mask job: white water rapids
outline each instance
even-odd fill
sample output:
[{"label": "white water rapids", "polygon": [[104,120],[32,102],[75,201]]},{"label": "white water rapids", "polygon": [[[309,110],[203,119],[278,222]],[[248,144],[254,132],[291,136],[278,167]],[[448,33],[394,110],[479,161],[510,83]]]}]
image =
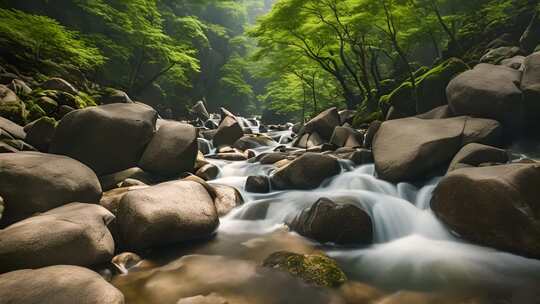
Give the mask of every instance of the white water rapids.
[{"label": "white water rapids", "polygon": [[212,160],[221,170],[219,178],[210,183],[234,186],[241,191],[246,203],[223,218],[218,232],[230,235],[250,233],[264,235],[283,228],[283,223],[323,197],[360,205],[371,215],[374,227],[374,245],[366,248],[348,248],[328,246],[323,249],[341,264],[349,277],[381,287],[394,290],[407,289],[425,290],[458,289],[463,287],[514,290],[529,292],[540,282],[540,261],[470,244],[460,240],[447,230],[430,209],[431,193],[440,179],[435,179],[420,187],[406,183],[394,185],[375,178],[373,164],[352,169],[350,164],[342,162],[343,173],[325,182],[320,188],[310,191],[275,191],[268,194],[255,194],[244,192],[244,183],[249,175],[269,175],[274,166],[255,163]]}]

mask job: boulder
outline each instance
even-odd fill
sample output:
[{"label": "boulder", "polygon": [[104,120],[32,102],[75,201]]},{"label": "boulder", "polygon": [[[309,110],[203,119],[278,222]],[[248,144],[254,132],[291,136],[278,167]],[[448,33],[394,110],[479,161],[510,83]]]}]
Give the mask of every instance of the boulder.
[{"label": "boulder", "polygon": [[297,138],[293,144],[293,146],[304,149],[309,149],[320,146],[321,145],[325,142],[320,135],[316,132],[311,132],[313,133],[306,133],[298,137]]},{"label": "boulder", "polygon": [[10,272],[0,276],[0,302],[5,303],[30,304],[69,304],[73,303],[82,304],[124,304],[124,297],[122,293],[106,281],[98,274],[88,269],[76,266],[59,265],[61,266],[52,266],[34,270],[29,269]]},{"label": "boulder", "polygon": [[349,127],[339,126],[334,129],[333,135],[330,140],[330,144],[332,144],[338,147],[362,147],[364,140],[364,135],[358,131]]},{"label": "boulder", "polygon": [[78,95],[79,91],[71,84],[65,80],[60,78],[51,78],[39,85],[39,87],[45,90],[56,90],[71,94],[72,95]]},{"label": "boulder", "polygon": [[341,124],[340,117],[337,108],[333,107],[326,110],[322,112],[318,115],[305,124],[303,128],[303,133],[308,133],[308,134],[316,132],[320,136],[323,141],[329,141],[333,133],[335,127],[340,126]]},{"label": "boulder", "polygon": [[132,99],[129,96],[126,92],[120,90],[114,89],[107,89],[102,95],[100,99],[101,104],[125,103],[133,103]]},{"label": "boulder", "polygon": [[525,60],[526,57],[519,55],[508,59],[502,60],[500,64],[514,69],[517,70],[522,70],[523,68],[523,64]]},{"label": "boulder", "polygon": [[112,236],[108,229],[107,225],[114,220],[114,215],[101,206],[92,204],[71,203],[16,223],[0,231],[0,261],[0,273],[19,269],[36,268],[59,264],[89,266],[107,262],[113,257],[115,247]]},{"label": "boulder", "polygon": [[476,167],[486,163],[505,163],[509,162],[509,155],[508,151],[485,145],[472,143],[463,147],[454,157],[449,167],[447,172],[450,172],[460,168],[467,167]]},{"label": "boulder", "polygon": [[197,132],[196,128],[190,125],[177,122],[168,122],[159,128],[146,148],[139,163],[139,167],[148,172],[159,175],[166,176],[177,176],[184,172],[192,171],[195,165],[198,149]]},{"label": "boulder", "polygon": [[320,186],[324,180],[341,173],[341,167],[337,159],[333,157],[316,153],[307,152],[290,163],[276,171],[271,177],[271,181],[273,188],[281,190],[292,189],[296,189],[305,190],[314,189]]},{"label": "boulder", "polygon": [[214,147],[229,146],[233,145],[237,140],[241,138],[244,134],[243,130],[239,122],[235,116],[226,115],[222,120],[217,130],[217,131],[213,137],[213,141]]},{"label": "boulder", "polygon": [[107,191],[115,188],[124,181],[128,179],[135,179],[145,183],[146,184],[150,184],[154,182],[156,178],[150,174],[138,167],[135,167],[117,172],[107,175],[98,177],[103,191]]},{"label": "boulder", "polygon": [[342,110],[338,112],[340,119],[341,124],[343,125],[347,123],[351,125],[357,112],[353,110]]},{"label": "boulder", "polygon": [[444,105],[433,109],[430,111],[416,116],[417,118],[424,119],[440,119],[449,118],[453,116],[454,116],[450,109],[448,105]]},{"label": "boulder", "polygon": [[8,145],[20,151],[38,151],[34,147],[28,144],[22,140],[18,140],[16,139],[12,140],[8,139],[4,139],[3,142],[3,143]]},{"label": "boulder", "polygon": [[372,164],[374,161],[373,153],[371,150],[365,149],[361,149],[351,153],[347,158],[353,162],[356,166],[359,166],[368,164]]},{"label": "boulder", "polygon": [[130,269],[137,266],[139,264],[140,264],[143,260],[140,256],[134,253],[129,252],[126,252],[119,254],[114,257],[111,262],[116,268],[117,272],[121,274],[127,274]]},{"label": "boulder", "polygon": [[315,240],[322,243],[332,243],[342,245],[370,245],[373,240],[373,230],[371,218],[367,212],[355,205],[336,203],[327,198],[322,198],[310,207],[304,210],[287,225],[292,229],[301,235]]},{"label": "boulder", "polygon": [[212,164],[209,163],[204,165],[196,171],[195,175],[207,181],[215,179],[219,175],[219,171],[220,172],[218,167]]},{"label": "boulder", "polygon": [[32,89],[23,81],[19,79],[13,79],[9,85],[7,86],[18,95],[28,95],[32,93]]},{"label": "boulder", "polygon": [[236,141],[233,145],[234,148],[244,151],[248,149],[255,149],[260,147],[273,146],[277,145],[277,143],[271,138],[267,136],[261,135],[244,135],[244,136]]},{"label": "boulder", "polygon": [[67,155],[80,161],[92,168],[98,175],[105,175],[136,166],[146,146],[153,137],[157,114],[151,107],[133,103],[134,104],[113,104],[88,108],[71,112],[61,119],[50,147],[50,153]]},{"label": "boulder", "polygon": [[364,137],[364,141],[363,146],[368,149],[371,149],[373,140],[380,127],[382,123],[381,121],[377,120],[371,123],[368,128]]},{"label": "boulder", "polygon": [[449,83],[456,75],[470,69],[461,59],[455,58],[451,58],[431,69],[426,73],[417,79],[417,94],[418,96],[416,106],[416,113],[419,114],[430,111],[440,106],[444,106],[448,103],[446,95],[446,88]]},{"label": "boulder", "polygon": [[101,188],[98,180],[94,172],[84,165],[75,160],[64,156],[32,152],[23,152],[12,154],[0,154],[0,194],[4,199],[6,204],[5,217],[1,220],[10,223],[24,218],[38,212],[44,212],[59,206],[72,202],[80,202],[95,203],[99,202],[101,195]]},{"label": "boulder", "polygon": [[260,155],[259,162],[264,165],[273,164],[284,159],[287,159],[288,155],[287,153],[281,152],[273,152],[271,153],[265,153]]},{"label": "boulder", "polygon": [[521,80],[521,89],[523,92],[523,96],[526,121],[537,123],[540,118],[540,52],[537,52],[525,58],[523,65],[523,76]]},{"label": "boulder", "polygon": [[519,86],[521,79],[521,72],[504,66],[497,66],[489,64],[479,64],[472,70],[463,73],[459,75],[451,81],[447,88],[447,95],[451,111],[457,115],[468,115],[476,117],[494,119],[499,121],[511,129],[515,129],[519,128],[523,120],[523,109],[522,94]]},{"label": "boulder", "polygon": [[32,122],[24,127],[24,129],[27,135],[25,141],[37,149],[42,152],[48,151],[51,142],[54,136],[56,128],[57,123],[54,118],[46,117],[41,118]]},{"label": "boulder", "polygon": [[529,24],[527,28],[523,34],[520,39],[520,44],[521,48],[529,54],[533,52],[537,47],[540,43],[540,18],[538,13],[535,13]]},{"label": "boulder", "polygon": [[440,182],[434,191],[431,202],[431,206],[438,218],[454,232],[464,239],[478,244],[495,248],[534,258],[540,258],[540,206],[537,202],[540,195],[540,163],[524,164],[517,163],[504,165],[474,168],[464,168],[453,171]]},{"label": "boulder", "polygon": [[140,250],[148,248],[208,237],[217,229],[219,222],[217,211],[212,198],[204,187],[199,183],[191,181],[175,181],[164,183],[138,190],[130,191],[121,198],[117,215],[117,222],[122,246],[127,249]]},{"label": "boulder", "polygon": [[46,96],[42,96],[35,100],[36,105],[40,108],[48,115],[50,115],[56,112],[58,108],[58,104],[55,100],[51,98]]},{"label": "boulder", "polygon": [[270,183],[270,179],[266,176],[249,176],[246,181],[245,188],[246,192],[257,193],[269,193],[271,189]]},{"label": "boulder", "polygon": [[0,116],[13,122],[20,124],[24,124],[26,120],[28,114],[25,105],[11,89],[4,85],[0,85]]},{"label": "boulder", "polygon": [[214,203],[218,214],[218,216],[224,216],[237,207],[244,203],[242,196],[239,191],[235,188],[230,186],[225,185],[211,184],[212,187],[215,193]]},{"label": "boulder", "polygon": [[283,251],[279,251],[272,254],[263,261],[263,266],[290,273],[292,276],[297,277],[307,283],[322,287],[338,287],[347,281],[347,278],[345,274],[334,260],[322,254],[300,254]]},{"label": "boulder", "polygon": [[501,125],[496,121],[487,119],[473,118],[462,116],[453,118],[425,120],[414,117],[383,122],[373,141],[373,151],[376,170],[380,178],[392,182],[414,181],[423,178],[441,168],[448,165],[456,153],[466,144],[475,142],[484,144],[497,145],[502,137]]},{"label": "boulder", "polygon": [[55,116],[59,120],[63,118],[64,116],[73,111],[75,111],[75,108],[72,107],[67,105],[60,105],[57,109]]},{"label": "boulder", "polygon": [[24,140],[26,137],[26,132],[25,132],[23,127],[5,118],[1,117],[0,118],[0,128],[10,134],[13,138]]},{"label": "boulder", "polygon": [[493,49],[489,50],[480,60],[481,63],[499,64],[503,60],[511,58],[519,54],[521,51],[519,47],[515,47],[503,46],[504,47],[500,47]]},{"label": "boulder", "polygon": [[202,121],[208,121],[210,118],[210,116],[203,101],[199,101],[191,108],[191,112],[195,115],[195,117],[200,119]]}]

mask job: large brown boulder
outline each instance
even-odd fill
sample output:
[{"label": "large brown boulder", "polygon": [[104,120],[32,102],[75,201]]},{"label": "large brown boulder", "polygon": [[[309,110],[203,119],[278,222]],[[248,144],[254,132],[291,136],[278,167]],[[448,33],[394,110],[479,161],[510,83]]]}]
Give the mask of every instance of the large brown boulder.
[{"label": "large brown boulder", "polygon": [[243,151],[249,149],[253,149],[261,147],[268,146],[270,147],[278,144],[271,138],[267,136],[263,135],[244,135],[244,136],[236,141],[233,145],[234,148],[238,149]]},{"label": "large brown boulder", "polygon": [[371,218],[367,212],[360,208],[354,205],[345,203],[345,204],[336,203],[327,198],[321,198],[312,206],[304,210],[288,224],[291,229],[306,237],[313,239],[322,243],[332,243],[344,245],[356,244],[367,245],[371,244],[373,240],[373,231]]},{"label": "large brown boulder", "polygon": [[231,146],[244,135],[243,129],[237,118],[231,113],[225,109],[222,108],[223,116],[218,128],[213,137],[213,141],[214,147],[218,148],[224,146]]},{"label": "large brown boulder", "polygon": [[456,153],[466,144],[475,142],[484,144],[497,145],[500,141],[502,132],[500,124],[493,120],[466,117],[462,116],[453,118],[427,120],[413,117],[383,122],[373,141],[373,150],[376,170],[380,178],[393,182],[412,181],[424,178],[433,171],[448,165]]},{"label": "large brown boulder", "polygon": [[485,145],[475,143],[471,143],[463,147],[455,156],[450,164],[448,171],[449,172],[453,171],[460,168],[469,167],[475,167],[479,166],[483,164],[498,164],[507,163],[509,160],[509,154],[506,150],[493,147]]},{"label": "large brown boulder", "polygon": [[362,147],[364,140],[364,135],[358,131],[349,127],[338,126],[334,130],[333,134],[330,140],[330,143],[338,147]]},{"label": "large brown boulder", "polygon": [[540,116],[540,52],[537,52],[525,58],[523,65],[524,68],[521,83],[521,89],[523,92],[523,96],[525,111],[525,115],[528,122],[538,123]]},{"label": "large brown boulder", "polygon": [[26,136],[26,134],[23,127],[5,118],[1,117],[0,118],[0,128],[10,134],[13,138],[24,140]]},{"label": "large brown boulder", "polygon": [[210,186],[215,194],[214,202],[219,217],[220,216],[224,216],[230,212],[235,208],[245,203],[239,191],[235,188],[230,186],[224,185],[214,184]]},{"label": "large brown boulder", "polygon": [[219,222],[217,211],[212,198],[204,187],[199,183],[191,181],[175,181],[164,183],[138,190],[130,191],[121,198],[117,215],[117,222],[122,246],[126,249],[138,250],[190,240],[208,237],[217,229]]},{"label": "large brown boulder", "polygon": [[317,132],[321,137],[324,141],[329,141],[333,133],[334,128],[341,125],[340,116],[337,110],[337,108],[333,107],[322,112],[304,125],[303,130],[304,133],[310,133]]},{"label": "large brown boulder", "polygon": [[467,115],[484,118],[494,119],[499,121],[511,129],[515,129],[521,126],[523,118],[523,107],[522,94],[520,88],[521,72],[517,70],[504,66],[499,66],[488,64],[479,64],[472,70],[467,71],[459,75],[450,82],[447,88],[447,94],[450,108],[453,113],[457,115]]},{"label": "large brown boulder", "polygon": [[114,220],[114,215],[101,206],[92,204],[72,203],[16,223],[0,231],[0,273],[20,269],[41,267],[62,264],[70,265],[89,266],[107,262],[113,257],[115,246],[112,236],[108,229],[107,225]]},{"label": "large brown boulder", "polygon": [[195,165],[198,150],[197,133],[196,128],[190,125],[177,122],[168,122],[161,126],[158,130],[146,148],[139,163],[139,167],[148,172],[164,176],[172,176],[179,175],[184,172],[192,171]]},{"label": "large brown boulder", "polygon": [[94,172],[80,162],[64,156],[32,152],[22,152],[13,154],[0,154],[0,194],[4,199],[6,206],[4,217],[0,223],[0,226],[22,219],[38,212],[44,212],[59,206],[72,202],[79,202],[98,203],[101,196],[101,188],[98,180]]},{"label": "large brown boulder", "polygon": [[314,189],[320,186],[324,180],[340,173],[341,171],[341,167],[337,159],[331,156],[308,152],[304,154],[287,165],[276,171],[271,177],[271,183],[273,188],[282,190],[289,189],[300,189],[305,190]]},{"label": "large brown boulder", "polygon": [[124,298],[122,293],[106,281],[98,274],[88,269],[75,266],[59,265],[33,270],[30,269],[15,271],[0,275],[0,303],[35,304],[70,304],[74,303],[81,304],[124,304]]},{"label": "large brown boulder", "polygon": [[540,258],[540,206],[537,201],[540,196],[540,163],[524,164],[513,164],[475,168],[464,168],[453,171],[444,178],[435,189],[431,202],[431,206],[437,216],[453,231],[464,239],[483,245],[511,252],[530,257]]},{"label": "large brown boulder", "polygon": [[60,121],[50,148],[51,153],[66,155],[76,159],[84,163],[94,170],[99,176],[112,173],[136,166],[146,146],[153,137],[157,116],[157,112],[150,107],[138,104],[117,104],[107,105],[87,108],[70,112]]},{"label": "large brown boulder", "polygon": [[56,128],[57,123],[54,118],[46,117],[42,117],[37,120],[32,122],[24,127],[24,129],[27,135],[25,141],[40,151],[47,152],[50,144],[54,136]]}]

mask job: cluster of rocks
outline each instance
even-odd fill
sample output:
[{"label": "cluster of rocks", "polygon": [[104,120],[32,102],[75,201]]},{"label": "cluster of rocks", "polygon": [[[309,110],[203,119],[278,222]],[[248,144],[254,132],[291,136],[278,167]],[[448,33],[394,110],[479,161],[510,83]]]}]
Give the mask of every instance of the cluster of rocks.
[{"label": "cluster of rocks", "polygon": [[[153,108],[137,102],[113,103],[70,111],[57,122],[53,118],[43,117],[23,127],[13,121],[0,117],[1,150],[0,157],[0,272],[0,298],[9,302],[16,299],[18,303],[32,303],[37,298],[44,303],[124,303],[123,295],[94,271],[101,265],[110,265],[116,255],[128,250],[141,253],[159,247],[212,237],[219,225],[219,218],[244,202],[237,189],[223,185],[211,185],[205,182],[219,175],[219,169],[204,158],[198,147],[199,130],[190,124],[162,120]],[[237,145],[241,149],[252,147],[257,141],[229,131],[234,124],[225,116],[219,136],[222,143],[233,143],[243,138]],[[25,149],[7,148],[5,141],[16,141]],[[55,87],[67,90],[71,87]]]}]

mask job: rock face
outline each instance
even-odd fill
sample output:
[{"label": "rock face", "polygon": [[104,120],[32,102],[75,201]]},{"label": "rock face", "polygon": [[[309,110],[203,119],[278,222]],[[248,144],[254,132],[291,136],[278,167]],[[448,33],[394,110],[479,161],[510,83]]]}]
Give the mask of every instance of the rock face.
[{"label": "rock face", "polygon": [[501,163],[501,164],[509,162],[509,153],[505,150],[481,144],[472,143],[465,146],[456,154],[451,163],[447,171],[450,172],[460,168],[469,167],[476,167],[485,164]]},{"label": "rock face", "polygon": [[68,304],[72,303],[85,304],[124,304],[124,297],[121,292],[107,282],[98,274],[88,269],[75,266],[63,266],[54,266],[33,270],[21,270],[7,273],[0,276],[0,303],[34,304],[38,303],[45,304]]},{"label": "rock face", "polygon": [[271,178],[271,182],[274,188],[282,190],[289,189],[300,189],[305,190],[314,189],[320,186],[324,180],[340,173],[341,169],[340,165],[336,158],[329,156],[309,152],[304,154],[287,165],[281,168],[274,173]]},{"label": "rock face", "polygon": [[138,190],[128,192],[120,201],[117,217],[117,221],[122,245],[127,249],[139,250],[157,246],[208,237],[217,229],[219,222],[216,208],[212,199],[205,188],[201,184],[191,181],[173,181]]},{"label": "rock face", "polygon": [[447,165],[458,151],[466,144],[475,142],[484,144],[497,145],[500,140],[502,133],[500,124],[494,120],[463,117],[427,120],[414,117],[383,122],[373,141],[373,150],[376,170],[380,178],[393,182],[412,181],[424,178],[432,171]]},{"label": "rock face", "polygon": [[222,109],[224,116],[213,138],[214,146],[218,148],[222,146],[232,146],[237,140],[241,138],[244,134],[242,127],[236,117],[229,112],[224,109]]},{"label": "rock face", "polygon": [[106,225],[115,219],[111,213],[101,206],[92,204],[72,203],[16,223],[0,231],[0,261],[0,272],[5,272],[20,269],[41,267],[61,264],[70,265],[89,266],[110,261],[114,253],[114,241]]},{"label": "rock face", "polygon": [[301,279],[307,283],[323,287],[338,287],[347,281],[347,278],[345,274],[339,267],[336,262],[327,256],[315,254],[307,255],[298,254],[284,251],[280,251],[272,254],[263,262],[263,266],[288,272],[292,275]]},{"label": "rock face", "polygon": [[0,154],[0,195],[4,198],[6,205],[5,216],[2,220],[4,224],[25,218],[37,212],[44,212],[70,202],[79,202],[98,203],[101,196],[101,188],[98,180],[94,172],[84,165],[70,158],[64,156],[31,152],[22,152],[13,154]]},{"label": "rock face", "polygon": [[173,176],[193,170],[198,151],[197,130],[192,125],[174,122],[168,122],[159,128],[145,150],[139,163],[139,167],[148,172],[164,176]]},{"label": "rock face", "polygon": [[336,107],[327,109],[305,124],[303,128],[303,133],[313,133],[315,132],[320,135],[323,141],[329,141],[333,133],[335,127],[340,126],[341,124],[340,117]]},{"label": "rock face", "polygon": [[447,94],[450,108],[455,115],[467,115],[484,118],[495,119],[512,129],[519,128],[522,122],[523,116],[523,109],[522,94],[519,86],[521,79],[521,72],[504,66],[497,66],[489,64],[479,64],[472,70],[463,73],[459,75],[451,81],[447,88]]},{"label": "rock face", "polygon": [[332,243],[345,245],[354,244],[358,244],[367,245],[372,243],[373,237],[373,232],[371,219],[368,213],[356,206],[351,204],[338,204],[326,198],[321,198],[312,206],[304,210],[295,218],[289,223],[289,227],[293,230],[304,236],[318,241],[322,243]]},{"label": "rock face", "polygon": [[540,207],[537,203],[540,192],[540,163],[531,164],[514,164],[476,168],[465,168],[456,170],[447,175],[439,184],[435,190],[431,203],[431,207],[439,218],[452,230],[465,239],[486,246],[508,251],[529,257],[540,258]]},{"label": "rock face", "polygon": [[77,110],[67,114],[60,122],[50,147],[50,153],[67,155],[84,163],[94,170],[99,175],[103,175],[116,172],[136,166],[146,146],[153,136],[158,112],[149,107],[133,103],[135,104],[113,104]]}]

